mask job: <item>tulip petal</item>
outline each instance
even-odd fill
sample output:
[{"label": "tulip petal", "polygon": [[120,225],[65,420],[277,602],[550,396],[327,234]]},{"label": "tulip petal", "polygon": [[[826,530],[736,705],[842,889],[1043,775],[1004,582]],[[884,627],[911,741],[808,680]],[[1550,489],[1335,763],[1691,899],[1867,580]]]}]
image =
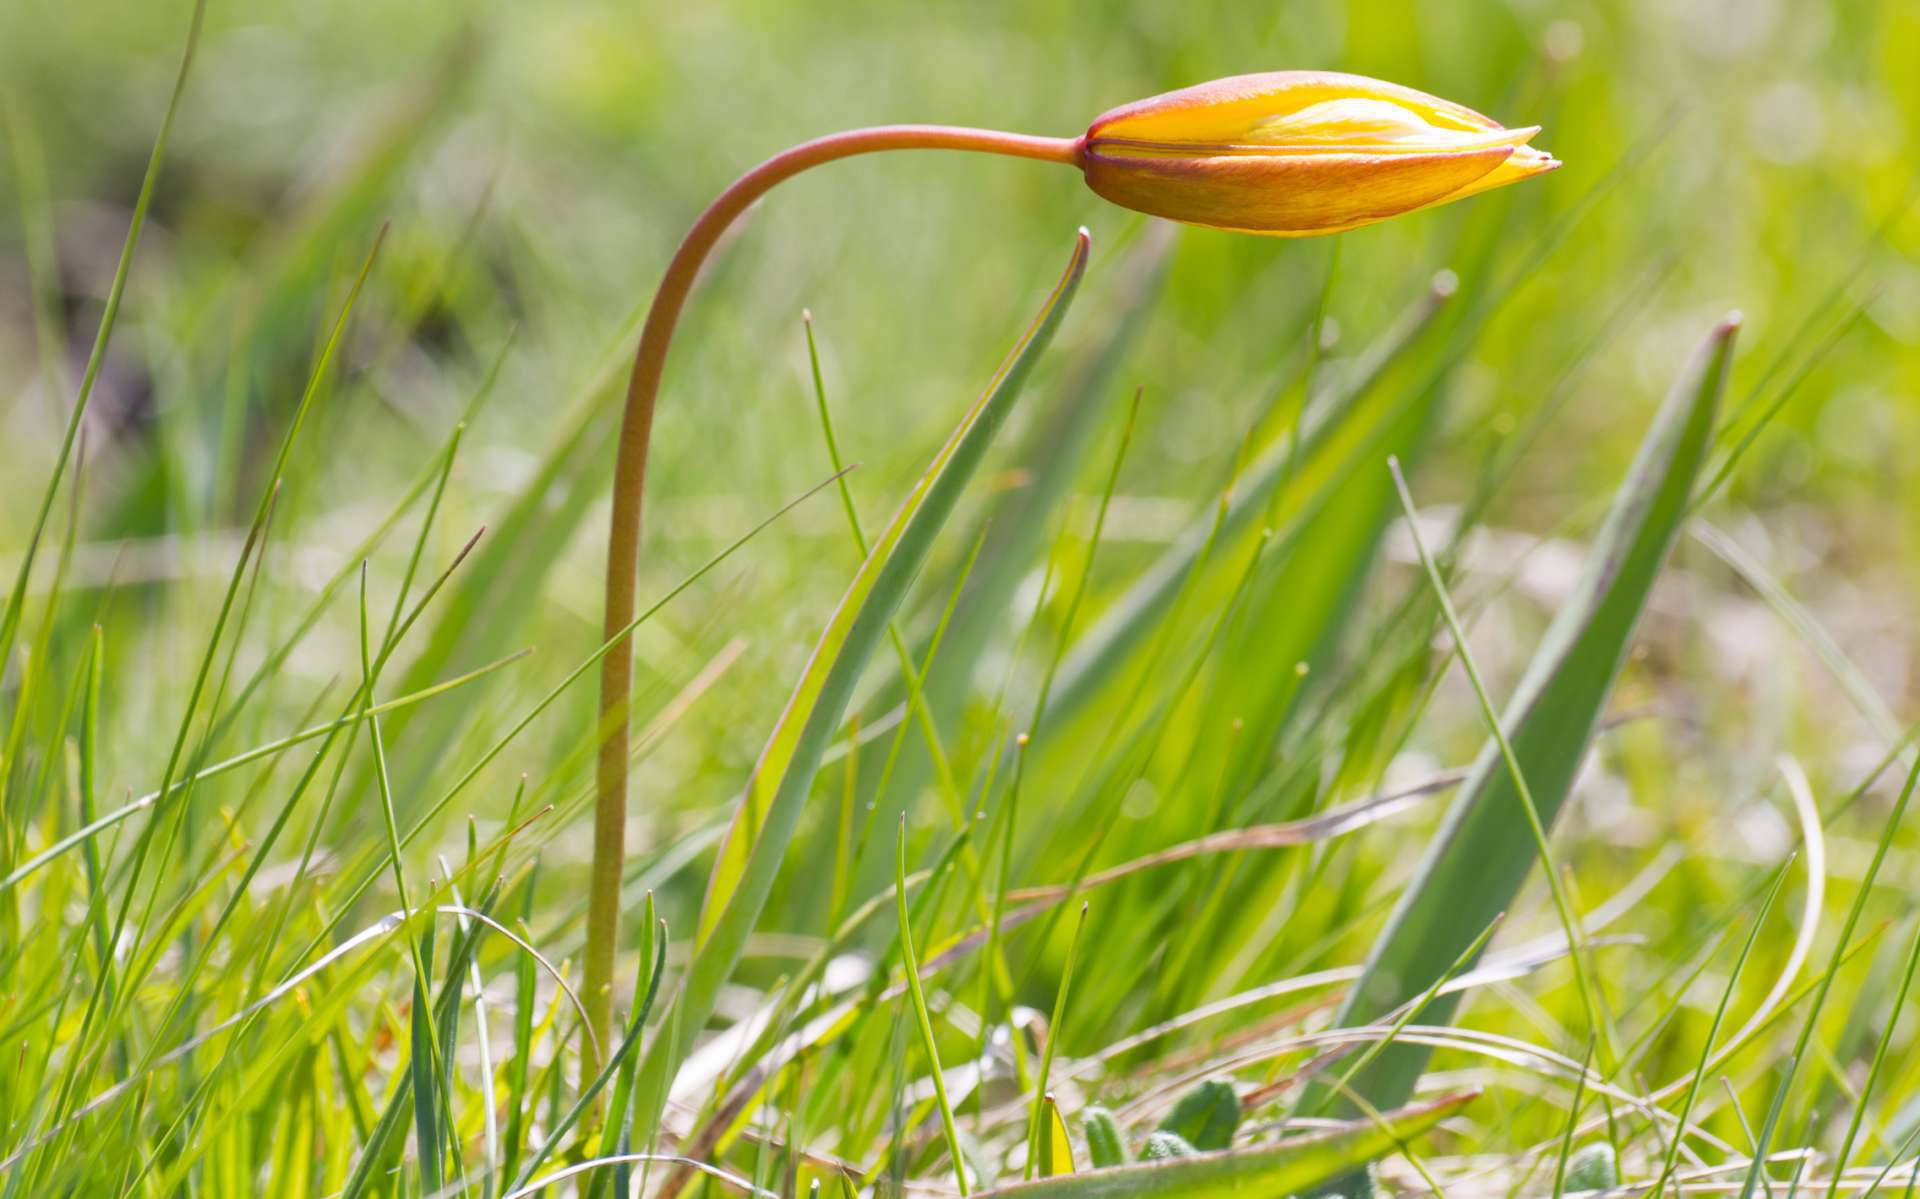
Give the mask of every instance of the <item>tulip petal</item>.
[{"label": "tulip petal", "polygon": [[1344,231],[1453,198],[1493,174],[1516,152],[1509,146],[1430,154],[1202,154],[1189,157],[1142,157],[1108,152],[1090,141],[1083,162],[1089,187],[1109,201],[1143,212],[1205,227],[1281,236],[1308,236]]},{"label": "tulip petal", "polygon": [[1341,126],[1297,127],[1276,124],[1252,132],[1251,137],[1271,139],[1228,143],[1158,142],[1102,136],[1089,143],[1101,152],[1114,156],[1151,157],[1189,157],[1203,153],[1208,155],[1423,154],[1500,147],[1520,148],[1539,132],[1539,126],[1483,131],[1445,130],[1422,124],[1393,132],[1360,130],[1351,124]]},{"label": "tulip petal", "polygon": [[1221,144],[1257,140],[1256,131],[1264,125],[1321,104],[1357,100],[1377,102],[1410,111],[1430,126],[1445,130],[1500,131],[1499,123],[1464,106],[1409,88],[1356,75],[1335,72],[1283,71],[1230,77],[1148,98],[1110,111],[1093,124],[1088,137],[1194,144]]},{"label": "tulip petal", "polygon": [[1446,203],[1558,169],[1563,163],[1549,153],[1529,147],[1520,147],[1494,170],[1457,191],[1433,203]]},{"label": "tulip petal", "polygon": [[1437,124],[1406,104],[1367,97],[1349,97],[1319,102],[1292,112],[1274,115],[1257,123],[1249,136],[1254,145],[1302,153],[1348,150],[1356,152],[1430,152],[1525,144],[1539,127],[1518,130],[1458,128],[1450,124]]}]

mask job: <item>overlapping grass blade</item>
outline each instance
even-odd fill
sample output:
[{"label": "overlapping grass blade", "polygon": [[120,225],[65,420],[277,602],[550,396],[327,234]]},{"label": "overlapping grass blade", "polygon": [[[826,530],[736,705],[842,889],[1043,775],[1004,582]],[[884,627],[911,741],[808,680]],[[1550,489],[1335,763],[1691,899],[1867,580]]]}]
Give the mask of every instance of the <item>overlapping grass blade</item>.
[{"label": "overlapping grass blade", "polygon": [[1446,287],[1424,297],[1353,372],[1348,382],[1307,409],[1298,432],[1275,443],[1242,471],[1220,512],[1199,515],[1166,551],[1088,631],[1064,661],[1053,703],[1063,718],[1081,707],[1174,603],[1196,566],[1204,565],[1211,546],[1276,515],[1303,522],[1324,509],[1339,485],[1365,460],[1378,460],[1377,447],[1416,396],[1375,389],[1389,370],[1412,349],[1452,290]]},{"label": "overlapping grass blade", "polygon": [[[1161,296],[1171,254],[1170,227],[1151,233],[1124,264],[1112,290],[1124,297],[1123,304],[1095,345],[1077,363],[1057,400],[1034,426],[1017,453],[1016,471],[1024,483],[999,495],[985,518],[977,561],[968,569],[939,660],[927,668],[922,681],[925,701],[937,720],[949,721],[964,700],[979,657],[1005,627],[1017,588],[1045,549],[1052,525],[1096,442],[1096,435],[1120,408],[1113,393],[1117,375]],[[880,802],[879,819],[895,815],[900,796],[912,794],[929,763],[920,745],[909,746],[888,775],[873,774],[865,784],[862,796]],[[874,854],[872,866],[877,869],[882,855]],[[881,783],[890,783],[886,794],[879,793]]]},{"label": "overlapping grass blade", "polygon": [[562,1144],[571,1132],[589,1112],[595,1110],[599,1094],[618,1078],[625,1081],[633,1077],[626,1066],[640,1043],[644,1027],[657,995],[665,964],[665,927],[664,922],[649,930],[649,937],[659,936],[641,966],[648,971],[621,1043],[564,1114],[554,1124],[539,1147],[533,1151],[506,1190],[519,1193],[539,1168]]},{"label": "overlapping grass blade", "polygon": [[903,816],[898,829],[894,896],[899,924],[900,947],[906,982],[923,1049],[929,1064],[929,1074],[947,1142],[957,1188],[963,1199],[970,1193],[966,1170],[966,1157],[956,1128],[952,1106],[947,1093],[934,1030],[920,977],[920,963],[914,950],[910,912],[906,895],[906,822]]},{"label": "overlapping grass blade", "polygon": [[[372,1136],[361,1148],[352,1173],[341,1195],[341,1199],[354,1199],[370,1193],[383,1193],[379,1180],[394,1163],[403,1149],[404,1131],[409,1117],[415,1110],[415,1083],[422,1073],[417,1059],[409,1069],[397,1075],[395,1086]],[[483,928],[475,924],[471,929],[458,932],[449,955],[449,973],[440,993],[434,1000],[431,1020],[446,1020],[459,1003],[466,968]],[[430,1037],[416,1036],[414,1047],[417,1053],[432,1041]],[[429,1148],[423,1143],[420,1148],[423,1159]],[[408,933],[402,929],[400,936],[407,937]]]},{"label": "overlapping grass blade", "polygon": [[[1826,969],[1811,985],[1813,995],[1797,1038],[1774,1085],[1767,1112],[1754,1143],[1754,1151],[1739,1194],[1741,1199],[1751,1199],[1757,1183],[1764,1181],[1764,1168],[1769,1148],[1799,1068],[1808,1053],[1816,1027],[1835,978],[1846,959],[1854,931],[1920,779],[1920,761],[1909,773],[1876,843],[1873,854],[1845,918]],[[1847,1146],[1850,1151],[1853,1132],[1849,1132]],[[1807,1114],[1810,1123],[1817,1119],[1813,1113]]]}]

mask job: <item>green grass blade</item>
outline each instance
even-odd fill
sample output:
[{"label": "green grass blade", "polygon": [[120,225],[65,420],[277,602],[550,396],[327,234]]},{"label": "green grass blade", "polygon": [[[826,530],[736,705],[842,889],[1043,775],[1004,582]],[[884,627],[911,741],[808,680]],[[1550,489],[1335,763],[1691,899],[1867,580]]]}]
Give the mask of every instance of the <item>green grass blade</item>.
[{"label": "green grass blade", "polygon": [[[419,691],[375,704],[363,713],[356,711],[253,748],[179,777],[168,789],[169,796],[190,785],[279,754],[303,742],[328,736],[362,720],[364,715],[377,716],[428,700],[480,679],[524,657],[532,651],[523,650]],[[105,814],[91,817],[79,828],[47,846],[0,878],[0,893],[10,889],[58,857],[77,847],[91,846],[98,835],[157,803],[162,794],[157,789]]]},{"label": "green grass blade", "polygon": [[[537,998],[534,964],[530,955],[519,955],[515,961],[515,1014],[512,1057],[509,1061],[505,1088],[509,1103],[502,1171],[504,1177],[515,1176],[526,1146],[533,1099],[530,1089],[531,1057],[534,1046],[534,1014]],[[539,874],[539,861],[536,857],[522,887],[522,907],[520,918],[523,934],[527,935],[526,922],[532,918]]]},{"label": "green grass blade", "polygon": [[920,976],[920,964],[914,949],[906,882],[906,822],[903,816],[898,830],[894,895],[899,926],[900,946],[907,986],[923,1048],[929,1062],[929,1071],[958,1190],[963,1199],[970,1193],[965,1170],[966,1160],[955,1124],[952,1107],[947,1094],[935,1036]]},{"label": "green grass blade", "polygon": [[925,682],[939,712],[958,700],[967,673],[963,664],[973,661],[997,629],[1002,628],[1019,583],[1044,550],[1055,515],[1093,449],[1097,432],[1114,408],[1112,389],[1119,367],[1136,344],[1163,291],[1173,238],[1151,233],[1123,269],[1114,289],[1127,299],[1109,330],[1080,364],[1058,405],[1032,430],[1019,456],[1028,482],[1004,494],[994,505],[980,561],[947,636],[955,652],[944,673],[930,673]]},{"label": "green grass blade", "polygon": [[[1683,521],[1708,444],[1718,401],[1724,388],[1737,322],[1730,319],[1716,329],[1679,378],[1650,430],[1589,555],[1584,575],[1542,640],[1501,721],[1544,825],[1550,827],[1570,789],[1651,588]],[[1509,908],[1537,857],[1532,831],[1514,815],[1519,799],[1499,745],[1489,741],[1367,961],[1365,972],[1339,1013],[1339,1024],[1370,1022],[1421,992],[1501,910]],[[1398,1044],[1355,1080],[1355,1091],[1379,1107],[1404,1102],[1425,1065],[1428,1049]],[[1443,1023],[1459,999],[1443,996],[1420,1018],[1423,1023]]]},{"label": "green grass blade", "polygon": [[[423,1193],[431,1194],[439,1189],[444,1181],[441,1172],[445,1151],[440,1129],[435,1040],[424,979],[415,975],[410,1023],[411,1043],[409,1072],[412,1080],[412,1094],[417,1156]],[[453,988],[459,985],[457,975],[449,978],[448,987]]]},{"label": "green grass blade", "polygon": [[[95,817],[100,697],[105,652],[102,628],[97,624],[92,627],[79,755],[79,794],[81,824],[91,824]],[[105,893],[106,873],[97,844],[89,838],[83,857],[90,898],[89,919],[97,961],[104,971],[110,961],[106,920],[109,898]]]},{"label": "green grass blade", "polygon": [[[633,1091],[638,1059],[630,1057],[617,1076],[600,1150],[602,1157],[630,1153],[635,1110],[638,1105]],[[660,972],[656,964],[668,938],[665,922],[657,916],[653,893],[648,891],[645,898],[643,921],[647,931],[642,948],[640,975],[649,979],[649,991],[643,1004],[638,1025],[644,1026],[646,1012],[655,998]],[[616,1195],[625,1196],[631,1193],[629,1181],[630,1167],[624,1164],[616,1167],[611,1176],[596,1178],[589,1193],[592,1199],[597,1199],[609,1183]]]},{"label": "green grass blade", "polygon": [[696,945],[704,950],[737,894],[746,894],[749,875],[767,842],[764,832],[779,828],[777,814],[811,783],[813,768],[880,633],[921,565],[931,544],[1005,417],[1037,356],[1050,341],[1084,270],[1088,240],[1080,235],[1066,273],[989,388],[966,415],[875,543],[829,624],[767,744],[719,856],[702,909]]},{"label": "green grass blade", "polygon": [[[410,1062],[407,1069],[399,1073],[382,1115],[371,1136],[362,1147],[339,1199],[357,1199],[364,1194],[389,1192],[377,1182],[392,1165],[400,1150],[403,1131],[413,1111],[414,1080],[418,1073],[415,1063]],[[435,1011],[429,1019],[446,1019],[448,1008],[458,1005],[461,989],[461,976],[474,951],[481,928],[476,925],[471,932],[458,934],[449,957],[450,967],[448,979],[435,1001]],[[409,955],[418,952],[408,931],[402,926],[398,934],[409,942]]]},{"label": "green grass blade", "polygon": [[1753,921],[1717,1006],[1700,1054],[1699,1064],[1690,1081],[1675,1124],[1675,1134],[1669,1146],[1661,1171],[1652,1188],[1653,1194],[1661,1193],[1676,1170],[1686,1129],[1701,1087],[1715,1040],[1718,1036],[1741,974],[1760,936],[1766,919],[1785,879],[1790,860],[1778,870],[1764,900]]},{"label": "green grass blade", "polygon": [[1503,921],[1503,915],[1497,917],[1466,947],[1446,973],[1436,979],[1423,994],[1403,1006],[1398,1016],[1387,1029],[1385,1034],[1352,1059],[1332,1085],[1337,1092],[1348,1093],[1353,1079],[1381,1054],[1389,1050],[1408,1024],[1439,995],[1447,983],[1469,968]]},{"label": "green grass blade", "polygon": [[[1860,1086],[1858,1098],[1834,1166],[1825,1199],[1836,1199],[1842,1174],[1847,1165],[1867,1109],[1867,1103],[1882,1072],[1893,1036],[1895,1021],[1889,1020],[1884,1023],[1866,1078]],[[1903,1012],[1920,960],[1920,929],[1916,929],[1895,996],[1887,1011]]]},{"label": "green grass blade", "polygon": [[0,611],[0,664],[9,659],[23,610],[36,551],[50,516],[64,471],[72,456],[95,383],[103,365],[171,133],[200,40],[207,0],[197,0],[193,9],[182,58],[148,161],[123,245],[68,422],[4,611]]},{"label": "green grass blade", "polygon": [[[1002,491],[981,521],[977,560],[962,568],[954,590],[958,601],[938,660],[929,659],[920,681],[925,705],[936,719],[949,722],[963,706],[976,663],[1005,625],[1021,581],[1044,554],[1063,501],[1077,480],[1113,407],[1111,389],[1118,371],[1136,346],[1163,292],[1174,243],[1171,227],[1149,232],[1121,266],[1108,291],[1124,298],[1108,325],[1068,371],[1068,380],[1012,456],[1021,485]],[[880,823],[897,814],[904,797],[914,793],[933,764],[923,745],[916,743],[888,758],[888,768],[861,778],[860,803],[873,802],[871,819]],[[877,852],[865,858],[856,854],[862,883],[877,883],[885,855]],[[903,688],[897,683],[888,694],[897,702]]]},{"label": "green grass blade", "polygon": [[1808,1051],[1818,1021],[1838,971],[1844,963],[1854,931],[1896,834],[1902,823],[1920,775],[1920,761],[1909,773],[1878,840],[1875,850],[1850,907],[1826,969],[1813,985],[1812,998],[1795,1045],[1784,1063],[1772,1093],[1768,1111],[1755,1142],[1751,1163],[1742,1185],[1739,1199],[1751,1199],[1757,1184],[1762,1181],[1769,1148],[1797,1072]]},{"label": "green grass blade", "polygon": [[1019,1183],[979,1193],[976,1199],[1146,1199],[1163,1196],[1196,1199],[1223,1197],[1294,1195],[1360,1167],[1430,1129],[1476,1097],[1477,1092],[1464,1092],[1416,1107],[1385,1114],[1381,1123],[1368,1121],[1332,1132],[1277,1145],[1209,1153]]}]

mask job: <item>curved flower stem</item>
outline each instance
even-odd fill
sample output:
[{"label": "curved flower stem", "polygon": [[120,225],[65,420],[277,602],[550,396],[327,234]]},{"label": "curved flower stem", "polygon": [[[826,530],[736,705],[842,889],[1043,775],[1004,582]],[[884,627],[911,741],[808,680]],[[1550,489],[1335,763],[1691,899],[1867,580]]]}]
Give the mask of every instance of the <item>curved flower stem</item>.
[{"label": "curved flower stem", "polygon": [[631,370],[617,449],[605,588],[604,640],[618,640],[602,659],[596,811],[585,952],[585,1003],[598,1044],[606,1045],[611,1023],[611,988],[623,866],[629,753],[628,730],[632,666],[630,636],[634,611],[643,492],[656,399],[671,338],[691,287],[717,240],[742,212],[773,186],[806,169],[841,158],[886,150],[919,149],[965,150],[1080,165],[1083,139],[1052,138],[949,126],[887,125],[838,133],[805,142],[764,161],[735,181],[695,220],[672,258],[649,310]]}]

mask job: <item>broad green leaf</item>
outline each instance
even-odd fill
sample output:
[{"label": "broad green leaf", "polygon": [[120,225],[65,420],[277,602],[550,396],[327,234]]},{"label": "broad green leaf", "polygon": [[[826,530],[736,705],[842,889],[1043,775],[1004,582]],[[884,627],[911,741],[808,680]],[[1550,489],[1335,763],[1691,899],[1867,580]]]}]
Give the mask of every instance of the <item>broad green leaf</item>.
[{"label": "broad green leaf", "polygon": [[1008,413],[1035,360],[1050,341],[1082,277],[1090,242],[1085,230],[1079,232],[1065,272],[1034,321],[881,532],[826,627],[760,757],[723,842],[703,904],[686,979],[668,1022],[679,1034],[655,1039],[644,1062],[639,1094],[655,1094],[679,1063],[682,1040],[704,1027],[721,986],[733,968],[761,912],[791,840],[826,745],[840,723],[860,675],[940,531]]},{"label": "broad green leaf", "polygon": [[[1570,789],[1626,653],[1630,636],[1686,515],[1726,378],[1736,324],[1729,319],[1696,352],[1659,411],[1595,540],[1582,577],[1557,614],[1508,705],[1501,722],[1544,825],[1550,827]],[[1413,881],[1402,896],[1336,1022],[1351,1026],[1371,1021],[1423,993],[1499,913],[1509,908],[1538,856],[1531,832],[1516,805],[1522,802],[1495,742],[1489,740],[1461,788]],[[1378,1107],[1406,1100],[1430,1053],[1425,1047],[1396,1043],[1354,1079],[1355,1090]],[[1457,994],[1434,1000],[1418,1018],[1423,1023],[1444,1023],[1458,1002]]]},{"label": "broad green leaf", "polygon": [[1206,1151],[1228,1148],[1243,1116],[1240,1103],[1232,1084],[1216,1079],[1201,1082],[1184,1094],[1158,1126],[1161,1130],[1177,1134],[1198,1149]]},{"label": "broad green leaf", "polygon": [[1475,1097],[1477,1092],[1463,1092],[1326,1133],[1281,1144],[1207,1153],[1009,1185],[978,1194],[977,1199],[1141,1199],[1164,1196],[1182,1199],[1293,1195],[1362,1166],[1431,1128]]}]

